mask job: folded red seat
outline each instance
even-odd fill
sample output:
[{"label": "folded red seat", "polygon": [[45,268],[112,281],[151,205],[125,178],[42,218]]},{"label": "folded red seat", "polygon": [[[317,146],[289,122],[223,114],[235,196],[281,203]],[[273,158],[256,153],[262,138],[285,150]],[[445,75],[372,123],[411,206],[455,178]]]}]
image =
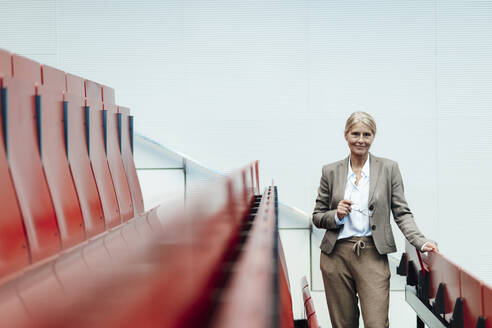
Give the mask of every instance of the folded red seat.
[{"label": "folded red seat", "polygon": [[484,317],[487,318],[486,323],[486,328],[492,328],[492,320],[490,320],[491,317],[492,319],[492,288],[487,285],[484,285],[483,291]]},{"label": "folded red seat", "polygon": [[124,222],[135,216],[132,199],[128,182],[124,167],[120,149],[118,131],[117,108],[115,105],[114,90],[103,85],[102,90],[103,112],[104,142],[107,159],[116,193],[121,216]]},{"label": "folded red seat", "polygon": [[463,304],[463,317],[464,327],[478,327],[478,321],[484,321],[483,286],[483,282],[466,271],[462,270],[460,273],[461,287],[461,295],[464,301]]},{"label": "folded red seat", "polygon": [[39,98],[37,111],[40,116],[40,133],[41,157],[53,204],[58,220],[62,243],[64,248],[76,245],[85,239],[85,232],[84,221],[78,199],[77,193],[68,163],[67,153],[68,149],[65,136],[64,113],[64,95],[66,91],[66,84],[65,73],[61,71],[48,66],[42,66],[43,85],[37,87],[37,94]]},{"label": "folded red seat", "polygon": [[[94,175],[92,165],[89,158],[88,145],[86,135],[85,114],[84,110],[85,106],[85,95],[84,80],[74,75],[66,74],[66,81],[67,91],[65,95],[64,110],[64,118],[66,126],[66,145],[70,168],[77,192],[79,201],[85,224],[85,229],[87,238],[94,236],[105,230],[105,218],[99,192]],[[109,213],[112,209],[111,202],[106,206]]]},{"label": "folded red seat", "polygon": [[[86,134],[89,153],[90,158],[104,213],[107,228],[115,227],[122,222],[120,210],[113,181],[106,156],[104,141],[104,135],[101,86],[94,82],[85,80],[85,87],[86,105],[85,112]],[[123,215],[128,215],[126,210]]]},{"label": "folded red seat", "polygon": [[36,87],[41,85],[41,69],[39,64],[24,57],[12,55],[12,77],[4,77],[2,83],[7,101],[4,102],[3,111],[5,119],[5,135],[8,158],[12,178],[23,219],[30,249],[31,259],[34,262],[47,257],[56,253],[61,249],[61,244],[56,214],[51,200],[50,193],[43,169],[40,156],[39,120],[36,120]]},{"label": "folded red seat", "polygon": [[13,272],[29,264],[29,252],[21,214],[14,187],[11,178],[5,150],[5,143],[4,136],[7,131],[3,128],[6,124],[3,113],[8,102],[7,95],[7,90],[3,83],[3,79],[11,79],[11,61],[10,54],[4,51],[0,50],[0,142],[0,182],[0,207],[2,210],[2,218],[0,221],[0,279],[4,276]]},{"label": "folded red seat", "polygon": [[118,120],[119,124],[118,128],[119,134],[119,142],[123,163],[128,181],[132,197],[135,215],[142,215],[144,212],[144,205],[142,193],[135,166],[133,154],[133,116],[130,115],[130,111],[127,107],[118,106]]},{"label": "folded red seat", "polygon": [[[429,283],[429,298],[435,298],[433,305],[434,311],[442,316],[449,322],[451,319],[457,299],[461,297],[461,283],[460,274],[461,268],[449,260],[439,253],[429,253],[426,259],[426,263],[428,267],[430,276]],[[444,311],[444,317],[442,314]],[[440,287],[442,291],[439,290]]]}]

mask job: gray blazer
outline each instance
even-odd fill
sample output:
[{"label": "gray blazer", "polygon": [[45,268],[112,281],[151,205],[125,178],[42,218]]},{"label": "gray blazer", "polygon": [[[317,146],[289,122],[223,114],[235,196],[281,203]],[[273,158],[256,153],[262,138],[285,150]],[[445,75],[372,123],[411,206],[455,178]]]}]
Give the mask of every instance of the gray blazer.
[{"label": "gray blazer", "polygon": [[[369,153],[370,175],[370,182],[368,208],[374,212],[370,219],[371,232],[377,249],[380,254],[387,254],[397,251],[390,222],[390,209],[395,221],[404,235],[412,245],[420,249],[428,241],[420,231],[415,222],[404,196],[404,186],[397,162],[385,158],[377,157]],[[324,166],[312,219],[315,226],[326,230],[325,234],[320,247],[323,252],[330,255],[338,238],[341,227],[337,227],[334,217],[337,211],[338,204],[344,197],[349,161],[348,155],[347,158]]]}]

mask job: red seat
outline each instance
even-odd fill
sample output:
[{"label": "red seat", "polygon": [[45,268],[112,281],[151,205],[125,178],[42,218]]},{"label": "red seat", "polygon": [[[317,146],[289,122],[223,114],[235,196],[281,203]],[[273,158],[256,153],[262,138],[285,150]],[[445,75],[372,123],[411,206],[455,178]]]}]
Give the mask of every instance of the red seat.
[{"label": "red seat", "polygon": [[90,271],[82,256],[82,248],[79,248],[61,256],[57,260],[54,266],[55,273],[66,293],[66,294],[71,296],[83,294],[86,289],[90,286],[89,281]]},{"label": "red seat", "polygon": [[[145,262],[145,272],[131,278],[133,288],[129,292],[126,283],[115,284],[111,292],[111,297],[118,297],[118,307],[105,312],[103,318],[99,323],[101,327],[139,326],[181,327],[200,326],[210,313],[211,298],[210,293],[217,288],[222,279],[223,271],[222,263],[229,258],[239,237],[240,222],[233,220],[235,216],[228,201],[241,201],[225,197],[220,199],[221,205],[217,212],[209,213],[200,220],[194,221],[205,207],[193,207],[193,213],[173,217],[165,221],[167,229],[162,229],[159,224],[154,229],[153,234],[157,237],[147,250],[147,256],[137,257]],[[134,220],[138,227],[148,225],[144,216]],[[247,210],[237,215],[244,218]],[[157,210],[155,222],[160,221]],[[214,189],[209,198],[215,197]],[[94,310],[102,303],[98,303]],[[243,208],[239,205],[236,209]]]},{"label": "red seat", "polygon": [[150,225],[148,221],[147,222],[147,218],[145,215],[135,219],[135,227],[141,239],[145,240],[150,239],[153,233]]},{"label": "red seat", "polygon": [[430,297],[435,297],[439,284],[443,283],[445,287],[444,290],[445,312],[448,314],[447,319],[449,319],[449,314],[453,312],[457,298],[461,297],[461,293],[460,274],[461,268],[456,265],[446,258],[441,254],[430,252],[427,257],[426,262],[430,272],[429,286],[430,284]]},{"label": "red seat", "polygon": [[492,289],[489,285],[484,285],[483,288],[483,306],[484,316],[486,319],[486,328],[492,328]]},{"label": "red seat", "polygon": [[429,269],[429,298],[433,300],[436,296],[439,286],[441,282],[440,280],[441,278],[438,272],[440,270],[435,270],[435,266],[436,257],[439,256],[438,254],[431,252],[429,253],[428,253],[425,259],[426,264]]},{"label": "red seat", "polygon": [[84,111],[85,103],[84,99],[85,93],[83,79],[74,75],[66,74],[66,78],[67,92],[65,96],[65,101],[66,111],[68,155],[70,167],[77,192],[80,205],[84,220],[87,239],[104,231],[105,229],[104,215],[97,187],[88,153],[88,147],[86,137]]},{"label": "red seat", "polygon": [[3,78],[3,85],[8,95],[7,105],[5,110],[7,119],[7,151],[11,174],[23,218],[31,254],[32,261],[37,261],[54,254],[61,249],[61,245],[56,215],[50,197],[50,192],[46,181],[41,162],[38,142],[35,100],[36,92],[36,86],[41,86],[41,69],[39,64],[23,57],[12,55],[12,62],[13,78]]},{"label": "red seat", "polygon": [[65,137],[63,96],[66,91],[66,84],[65,73],[48,66],[42,66],[43,85],[38,87],[38,93],[41,97],[41,156],[46,177],[47,182],[50,189],[51,197],[58,221],[62,243],[65,248],[69,247],[81,242],[85,239],[85,230],[83,218],[74,183],[68,163],[65,144]]},{"label": "red seat", "polygon": [[463,311],[464,327],[475,327],[479,317],[484,315],[483,310],[483,282],[476,278],[466,271],[462,270],[460,273],[461,283],[461,295],[463,298]]},{"label": "red seat", "polygon": [[35,326],[28,312],[13,283],[12,283],[8,285],[3,285],[0,291],[0,318],[2,318],[1,322],[2,326],[7,327],[25,328],[29,328]]},{"label": "red seat", "polygon": [[422,270],[427,273],[427,269],[423,263],[421,255],[419,251],[412,245],[407,241],[409,240],[405,240],[405,253],[407,257],[407,270],[408,268],[408,262],[412,261],[415,267],[417,276],[419,271]]},{"label": "red seat", "polygon": [[63,301],[65,294],[64,289],[54,271],[54,267],[52,263],[47,264],[42,266],[20,278],[16,285],[16,290],[17,289],[22,302],[30,316],[36,321],[40,320],[48,313],[56,313]]},{"label": "red seat", "polygon": [[122,227],[120,227],[116,230],[111,232],[104,237],[104,242],[109,254],[114,259],[123,257],[128,253],[129,247],[122,234]]},{"label": "red seat", "polygon": [[120,123],[119,128],[120,140],[121,154],[129,185],[132,197],[135,215],[142,215],[144,212],[144,205],[142,193],[135,166],[132,147],[132,139],[133,132],[130,128],[129,124],[132,117],[128,108],[118,106],[119,118]]},{"label": "red seat", "polygon": [[153,232],[159,232],[162,228],[162,224],[159,218],[159,216],[157,212],[158,211],[157,208],[155,208],[147,213],[147,220]]},{"label": "red seat", "polygon": [[117,113],[117,108],[114,103],[114,90],[108,87],[104,86],[102,88],[103,112],[105,120],[103,123],[106,128],[105,139],[106,151],[107,159],[117,197],[121,216],[124,222],[135,216],[130,190],[121,155],[119,141]]},{"label": "red seat", "polygon": [[136,245],[140,245],[143,240],[140,236],[137,230],[135,220],[134,220],[122,227],[122,234],[124,239],[129,246],[131,248],[132,248]]},{"label": "red seat", "polygon": [[[146,280],[145,292],[138,292],[139,297],[132,300],[126,304],[128,310],[113,312],[113,320],[108,315],[108,321],[104,326],[115,327],[124,322],[131,326],[145,322],[145,326],[182,327],[200,326],[201,321],[207,314],[210,298],[210,292],[219,284],[222,270],[220,265],[232,248],[230,242],[238,232],[238,228],[225,211],[213,217],[195,225],[193,231],[193,238],[187,241],[178,240],[172,241],[166,238],[159,238],[164,242],[157,245],[159,257],[152,257],[160,263]],[[172,236],[180,236],[182,227],[171,225],[178,230],[172,231]],[[174,295],[170,299],[164,295]]]},{"label": "red seat", "polygon": [[112,262],[110,254],[108,249],[105,243],[104,238],[99,238],[89,242],[88,244],[83,246],[82,253],[82,257],[84,261],[87,265],[90,271],[95,272],[106,269]]},{"label": "red seat", "polygon": [[[0,207],[2,210],[2,218],[0,221],[0,278],[21,268],[29,264],[29,253],[22,218],[13,184],[12,183],[5,151],[5,145],[3,123],[3,115],[0,115],[0,181],[3,181],[0,185]],[[0,50],[0,80],[4,77],[10,77],[11,69],[10,54]],[[4,90],[3,87],[0,93],[0,104],[8,100],[2,96]],[[0,106],[0,110],[3,110],[3,106]]]},{"label": "red seat", "polygon": [[[292,307],[292,301],[289,281],[287,268],[285,258],[281,241],[279,236],[277,239],[278,251],[278,277],[279,299],[279,305],[280,313],[279,318],[280,322],[279,327],[288,328],[294,328],[294,321]],[[244,185],[247,186],[246,182]]]},{"label": "red seat", "polygon": [[103,129],[102,102],[101,87],[96,83],[89,81],[85,81],[85,93],[87,101],[86,116],[86,122],[88,125],[88,136],[89,154],[103,209],[107,228],[114,227],[121,223],[121,218],[119,206],[106,155],[104,143]]}]

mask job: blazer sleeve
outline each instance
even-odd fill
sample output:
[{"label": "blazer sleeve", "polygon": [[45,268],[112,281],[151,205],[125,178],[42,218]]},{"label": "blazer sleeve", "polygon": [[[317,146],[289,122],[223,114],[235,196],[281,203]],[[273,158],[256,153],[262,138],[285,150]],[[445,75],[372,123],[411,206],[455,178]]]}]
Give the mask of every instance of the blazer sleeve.
[{"label": "blazer sleeve", "polygon": [[331,209],[330,206],[331,197],[330,190],[328,184],[327,176],[325,168],[323,168],[320,183],[318,190],[318,195],[316,199],[315,207],[313,212],[312,221],[317,228],[321,228],[330,230],[334,229],[338,229],[341,227],[336,225],[335,216],[337,209]]},{"label": "blazer sleeve", "polygon": [[429,240],[422,234],[417,226],[412,213],[409,208],[404,195],[404,186],[400,171],[397,162],[393,162],[391,177],[391,208],[394,219],[400,229],[408,241],[420,251],[422,247]]}]

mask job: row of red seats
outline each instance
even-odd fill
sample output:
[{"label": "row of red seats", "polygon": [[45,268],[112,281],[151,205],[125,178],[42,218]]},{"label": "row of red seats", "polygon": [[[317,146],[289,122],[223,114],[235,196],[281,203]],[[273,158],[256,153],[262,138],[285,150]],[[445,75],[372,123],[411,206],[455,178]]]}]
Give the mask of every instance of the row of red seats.
[{"label": "row of red seats", "polygon": [[143,200],[136,173],[130,141],[129,110],[114,105],[114,93],[112,89],[33,61],[23,57],[0,50],[1,111],[0,158],[1,195],[0,206],[3,211],[0,223],[0,278],[80,243],[137,215],[143,214]]},{"label": "row of red seats", "polygon": [[440,253],[430,253],[423,255],[407,242],[405,255],[400,266],[403,266],[401,274],[407,274],[407,283],[417,286],[420,298],[443,323],[452,327],[473,328],[492,328],[492,288],[479,279],[457,265]]},{"label": "row of red seats", "polygon": [[[226,278],[227,267],[234,259],[243,224],[247,219],[249,210],[254,202],[254,191],[247,176],[252,170],[248,167],[216,183],[207,185],[203,192],[195,192],[187,201],[187,210],[183,212],[176,207],[176,213],[168,205],[155,208],[144,217],[129,221],[137,226],[146,221],[152,231],[138,244],[131,242],[131,250],[115,243],[111,250],[121,249],[107,263],[99,262],[90,275],[77,277],[78,284],[84,286],[83,291],[61,294],[43,306],[43,312],[36,315],[36,327],[121,327],[202,327],[209,326],[216,310],[217,298]],[[96,253],[104,249],[95,245]],[[21,326],[16,322],[17,327],[33,327],[28,324]],[[250,280],[250,285],[255,284],[254,280]]]},{"label": "row of red seats", "polygon": [[[276,195],[274,185],[265,191],[248,235],[248,239],[242,248],[242,253],[234,264],[233,273],[221,298],[221,302],[213,322],[212,327],[290,327],[294,325],[290,292],[282,247],[280,240],[276,234],[277,230]],[[272,276],[277,278],[272,280]]]},{"label": "row of red seats", "polygon": [[[128,109],[115,106],[113,89],[0,50],[1,115],[0,152],[0,205],[4,210],[0,224],[0,322],[7,327],[158,327],[184,327],[212,325],[228,307],[217,300],[235,289],[227,283],[241,278],[244,284],[241,290],[256,290],[246,302],[242,301],[243,312],[232,313],[235,322],[246,312],[254,312],[266,290],[272,291],[271,272],[276,272],[278,286],[270,301],[280,298],[281,302],[276,307],[279,314],[266,319],[279,318],[282,327],[293,327],[292,308],[287,275],[279,238],[278,264],[266,255],[265,246],[275,245],[277,233],[276,199],[268,191],[245,244],[249,250],[237,255],[258,196],[253,195],[260,190],[257,162],[214,184],[209,184],[200,192],[190,193],[186,209],[160,206],[144,214],[142,196],[133,160],[131,120]],[[264,288],[247,274],[251,264],[256,268]],[[263,313],[267,314],[272,305],[264,302]],[[233,272],[227,269],[237,262]],[[254,265],[260,257],[264,261]]]},{"label": "row of red seats", "polygon": [[291,291],[288,273],[287,266],[285,259],[285,255],[281,241],[278,235],[278,282],[279,294],[278,292],[279,312],[280,322],[279,327],[291,327],[295,324],[293,316],[293,311]]}]

